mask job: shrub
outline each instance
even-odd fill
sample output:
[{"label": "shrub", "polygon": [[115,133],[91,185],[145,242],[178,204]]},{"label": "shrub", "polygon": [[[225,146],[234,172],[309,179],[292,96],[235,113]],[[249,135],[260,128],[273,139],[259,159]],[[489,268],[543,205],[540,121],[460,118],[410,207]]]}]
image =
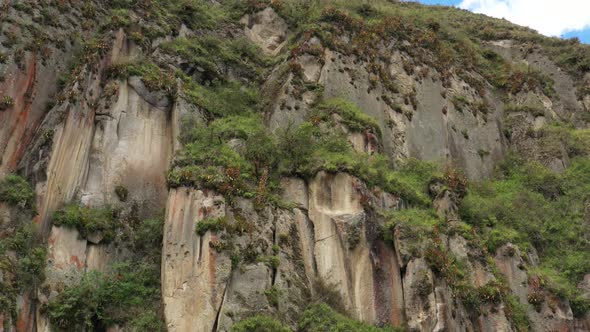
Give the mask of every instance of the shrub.
[{"label": "shrub", "polygon": [[292,330],[286,327],[279,321],[273,318],[266,316],[261,315],[257,315],[241,321],[234,325],[231,330],[233,332],[292,332]]},{"label": "shrub", "polygon": [[409,208],[392,212],[386,215],[386,221],[382,228],[382,234],[385,240],[392,243],[393,241],[393,232],[397,232],[406,239],[416,243],[419,243],[432,236],[432,232],[442,224],[441,221],[433,210],[420,208]]},{"label": "shrub", "polygon": [[156,331],[163,330],[156,313],[159,299],[159,269],[144,264],[130,263],[116,265],[109,273],[105,274],[94,271],[88,273],[83,276],[79,283],[67,287],[56,297],[49,302],[47,309],[49,320],[54,328],[66,330],[93,330],[116,324],[124,325],[129,324],[131,328],[136,330],[148,325]]},{"label": "shrub", "polygon": [[120,201],[125,202],[127,201],[128,196],[129,192],[127,188],[123,186],[119,185],[115,187],[115,192]]},{"label": "shrub", "polygon": [[[35,290],[45,280],[45,267],[47,251],[39,233],[32,224],[26,224],[18,227],[11,236],[0,240],[0,258],[3,259],[10,257],[11,265],[4,271],[10,273],[6,275],[6,286],[22,292],[30,290]],[[6,256],[8,251],[13,251],[17,256]],[[10,274],[13,278],[13,284],[10,283]]]},{"label": "shrub", "polygon": [[[571,167],[561,174],[554,173],[537,163],[525,161],[510,155],[499,167],[498,178],[471,186],[467,195],[460,207],[460,214],[463,220],[477,228],[479,234],[490,252],[494,252],[501,246],[509,242],[517,245],[523,251],[532,246],[539,252],[541,274],[547,282],[549,290],[571,300],[576,298],[576,286],[586,273],[590,273],[590,251],[587,226],[583,214],[588,198],[587,189],[589,185],[590,163],[587,159],[573,159]],[[537,303],[537,298],[531,298],[533,302]]]},{"label": "shrub", "polygon": [[13,98],[9,96],[2,96],[4,97],[0,98],[0,111],[4,111],[14,107],[15,103]]},{"label": "shrub", "polygon": [[122,79],[134,76],[140,77],[146,88],[152,91],[163,91],[170,97],[174,97],[176,94],[176,82],[173,73],[162,69],[151,61],[145,60],[126,63],[117,63],[110,66],[107,71],[107,75],[111,78],[118,78]]},{"label": "shrub", "polygon": [[276,151],[276,145],[274,137],[261,130],[251,134],[246,141],[246,148],[244,152],[244,156],[253,166],[255,175],[260,178],[264,170],[275,168],[278,161]]},{"label": "shrub", "polygon": [[299,331],[312,332],[333,332],[344,331],[367,332],[393,332],[404,331],[401,328],[385,327],[380,328],[356,321],[338,313],[325,304],[314,304],[309,307],[302,315],[298,323],[298,327]]},{"label": "shrub", "polygon": [[226,227],[227,221],[227,217],[219,217],[217,218],[206,218],[197,222],[196,225],[195,230],[198,235],[203,236],[209,231],[216,232],[220,231]]},{"label": "shrub", "polygon": [[454,106],[457,111],[462,112],[466,110],[471,106],[471,102],[463,95],[454,95],[451,100]]},{"label": "shrub", "polygon": [[29,183],[23,178],[16,175],[10,174],[0,181],[0,202],[6,202],[6,203],[28,209],[35,210],[35,193]]},{"label": "shrub", "polygon": [[152,261],[159,262],[161,259],[161,249],[163,234],[164,219],[161,217],[157,218],[147,219],[141,222],[133,231],[132,245],[135,252],[141,253],[141,256],[151,257]]},{"label": "shrub", "polygon": [[270,305],[276,308],[278,308],[279,304],[280,296],[282,292],[276,286],[272,286],[272,287],[268,289],[264,292]]},{"label": "shrub", "polygon": [[518,331],[530,331],[530,322],[527,315],[526,310],[526,306],[520,303],[518,299],[515,295],[507,295],[505,302],[504,312],[506,316],[510,321],[513,327]]},{"label": "shrub", "polygon": [[381,138],[381,131],[379,126],[373,118],[367,115],[355,105],[343,99],[335,98],[323,102],[318,105],[315,112],[312,116],[317,116],[324,121],[330,120],[331,114],[339,114],[342,118],[342,122],[349,130],[359,132],[369,129],[373,130],[376,135]]},{"label": "shrub", "polygon": [[166,325],[162,318],[158,316],[157,312],[151,311],[146,312],[141,312],[138,316],[134,318],[129,322],[130,330],[132,332],[143,332],[147,331],[154,332],[163,332],[167,331]]},{"label": "shrub", "polygon": [[124,27],[128,27],[131,23],[131,19],[129,11],[126,9],[112,9],[110,15],[107,25],[109,29],[116,29]]},{"label": "shrub", "polygon": [[307,166],[312,162],[311,159],[314,148],[314,140],[313,136],[316,128],[309,123],[304,123],[303,125],[296,127],[291,123],[284,128],[279,129],[277,133],[278,141],[278,149],[282,152],[280,162],[281,173],[299,175],[307,173]]},{"label": "shrub", "polygon": [[94,233],[100,233],[106,242],[111,241],[115,237],[118,226],[113,211],[109,208],[92,208],[83,206],[76,204],[69,204],[54,213],[52,219],[54,225],[72,228],[76,228],[79,232],[81,237],[85,238]]},{"label": "shrub", "polygon": [[545,112],[542,105],[534,105],[528,104],[520,105],[510,104],[505,107],[505,112],[508,113],[517,113],[521,112],[523,113],[530,114],[536,117],[540,116],[544,116]]},{"label": "shrub", "polygon": [[257,258],[258,263],[259,262],[261,262],[268,266],[269,268],[273,269],[277,269],[280,264],[280,258],[277,256],[261,256]]}]

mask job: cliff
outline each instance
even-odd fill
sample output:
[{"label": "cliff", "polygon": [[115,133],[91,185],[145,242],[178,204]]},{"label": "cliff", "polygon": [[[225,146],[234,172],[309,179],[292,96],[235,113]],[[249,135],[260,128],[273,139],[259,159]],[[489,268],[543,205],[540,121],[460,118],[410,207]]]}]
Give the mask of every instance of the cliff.
[{"label": "cliff", "polygon": [[590,329],[590,48],[576,41],[543,37],[525,28],[458,9],[382,0],[363,4],[344,1],[110,1],[4,2],[0,16],[0,317],[4,331],[585,331]]}]

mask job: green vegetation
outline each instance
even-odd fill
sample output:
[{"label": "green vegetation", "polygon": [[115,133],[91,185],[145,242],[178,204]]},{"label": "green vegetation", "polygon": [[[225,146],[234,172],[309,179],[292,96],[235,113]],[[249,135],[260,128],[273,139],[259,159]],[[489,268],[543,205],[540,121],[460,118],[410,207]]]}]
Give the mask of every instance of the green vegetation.
[{"label": "green vegetation", "polygon": [[23,178],[16,175],[10,174],[0,181],[0,202],[4,202],[15,206],[19,206],[26,209],[35,210],[35,193],[29,183]]},{"label": "green vegetation", "polygon": [[541,159],[552,158],[562,158],[567,157],[571,158],[580,157],[586,157],[590,156],[590,129],[574,129],[573,126],[557,123],[550,123],[534,133],[536,138],[538,139],[539,151]]},{"label": "green vegetation", "polygon": [[265,294],[270,305],[276,308],[280,307],[279,306],[280,297],[282,293],[282,291],[278,288],[276,286],[272,286],[272,287],[266,290]]},{"label": "green vegetation", "polygon": [[[343,331],[352,332],[399,332],[406,331],[402,328],[390,327],[376,327],[349,318],[342,314],[337,312],[329,306],[323,303],[317,303],[309,306],[301,315],[298,322],[297,331],[304,332],[339,332]],[[232,327],[232,332],[292,332],[293,330],[287,327],[278,320],[272,317],[261,315],[256,315],[243,320],[239,322]]]},{"label": "green vegetation", "polygon": [[134,227],[130,236],[131,242],[130,247],[135,254],[140,257],[144,262],[159,266],[161,261],[161,255],[164,221],[163,216],[158,218],[153,218],[144,220]]},{"label": "green vegetation", "polygon": [[196,225],[195,230],[198,235],[203,236],[209,231],[217,232],[225,228],[227,221],[226,217],[220,217],[216,218],[206,218],[197,222]]},{"label": "green vegetation", "polygon": [[267,316],[257,315],[246,319],[234,325],[231,330],[233,332],[292,332],[292,330],[286,327],[279,321],[273,318]]},{"label": "green vegetation", "polygon": [[127,188],[123,186],[119,185],[115,187],[115,193],[121,202],[126,202],[129,194],[129,192]]},{"label": "green vegetation", "polygon": [[257,261],[265,264],[266,265],[270,268],[276,270],[280,264],[280,258],[277,256],[259,256],[257,259]]},{"label": "green vegetation", "polygon": [[457,111],[462,112],[466,110],[469,106],[470,108],[471,104],[464,95],[456,95],[452,97],[451,101]]},{"label": "green vegetation", "polygon": [[299,331],[312,332],[336,332],[340,331],[363,332],[398,332],[404,330],[400,328],[387,327],[379,328],[349,318],[335,311],[325,304],[313,304],[304,312],[299,321],[298,326]]},{"label": "green vegetation", "polygon": [[253,86],[243,85],[235,81],[217,82],[208,86],[200,85],[194,82],[188,77],[180,75],[183,82],[182,93],[183,97],[189,102],[200,107],[211,117],[220,117],[232,115],[243,115],[247,117],[249,112],[253,112],[258,103],[258,96],[257,91]]},{"label": "green vegetation", "polygon": [[542,105],[528,105],[530,104],[518,105],[510,104],[505,107],[505,112],[508,113],[521,113],[530,114],[536,117],[539,116],[544,116],[545,112]]},{"label": "green vegetation", "polygon": [[570,299],[574,307],[578,305],[585,306],[584,301],[577,298],[576,286],[585,274],[590,273],[590,251],[588,234],[590,230],[584,218],[586,205],[590,197],[588,193],[590,188],[590,161],[586,159],[574,159],[571,166],[562,174],[556,174],[537,163],[524,161],[511,155],[499,168],[499,179],[473,185],[461,206],[460,212],[463,220],[477,227],[488,250],[493,253],[499,247],[509,242],[515,244],[524,251],[534,247],[539,254],[541,261],[537,273],[547,280],[546,287],[560,296]]},{"label": "green vegetation", "polygon": [[103,236],[104,241],[108,242],[114,239],[118,226],[118,222],[113,211],[109,208],[93,208],[79,205],[74,203],[67,205],[63,208],[55,212],[52,217],[52,221],[55,226],[61,226],[71,228],[76,228],[82,238],[86,238],[90,235],[98,233]]},{"label": "green vegetation", "polygon": [[375,120],[362,111],[355,105],[343,99],[338,98],[334,98],[321,103],[315,108],[315,112],[311,114],[311,118],[323,121],[331,121],[331,114],[338,114],[342,119],[341,123],[345,125],[349,130],[357,132],[363,132],[366,130],[371,130],[377,134],[380,139],[381,135],[381,131],[379,126]]},{"label": "green vegetation", "polygon": [[231,39],[212,36],[201,36],[188,39],[184,38],[177,38],[160,46],[164,52],[183,58],[191,68],[193,70],[199,69],[198,75],[200,75],[203,82],[211,82],[215,80],[224,81],[227,79],[224,71],[227,66],[231,66],[240,70],[246,76],[250,78],[259,79],[263,72],[265,67],[270,64],[270,60],[262,56],[261,50],[255,45],[243,38]]},{"label": "green vegetation", "polygon": [[0,312],[9,315],[13,320],[16,319],[16,301],[17,295],[29,292],[34,296],[38,288],[43,282],[45,278],[44,271],[45,273],[46,251],[45,244],[32,223],[19,226],[14,230],[2,235],[0,242],[0,273],[2,273],[3,280],[0,284]]},{"label": "green vegetation", "polygon": [[92,271],[84,275],[79,283],[69,286],[54,299],[50,301],[47,310],[50,321],[53,327],[66,331],[74,329],[79,330],[92,330],[104,328],[117,324],[129,326],[131,331],[165,331],[164,323],[158,318],[157,311],[160,295],[159,270],[153,266],[140,263],[125,263],[113,267],[112,271],[106,274]]},{"label": "green vegetation", "polygon": [[383,239],[393,244],[393,235],[394,231],[398,232],[403,239],[415,244],[419,244],[424,242],[431,238],[435,229],[437,230],[444,226],[443,222],[432,209],[418,208],[409,208],[391,212],[386,216],[386,221],[381,230]]},{"label": "green vegetation", "polygon": [[118,78],[122,79],[134,76],[140,77],[145,86],[152,91],[161,91],[166,92],[169,96],[174,97],[176,93],[176,84],[173,73],[165,71],[155,64],[149,61],[139,61],[127,63],[121,63],[113,64],[108,70],[108,76],[112,78]]},{"label": "green vegetation", "polygon": [[0,111],[4,111],[9,109],[10,108],[14,107],[15,103],[13,98],[9,96],[2,96],[4,97],[0,98]]}]

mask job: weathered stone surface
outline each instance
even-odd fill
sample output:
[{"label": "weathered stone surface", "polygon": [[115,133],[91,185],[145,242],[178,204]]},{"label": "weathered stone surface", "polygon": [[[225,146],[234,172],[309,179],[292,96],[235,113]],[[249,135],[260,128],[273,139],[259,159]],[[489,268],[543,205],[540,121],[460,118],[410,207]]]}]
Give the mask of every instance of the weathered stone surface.
[{"label": "weathered stone surface", "polygon": [[307,210],[309,205],[309,201],[307,185],[303,179],[295,178],[281,178],[282,199],[290,203],[296,204],[300,208]]},{"label": "weathered stone surface", "polygon": [[153,106],[128,85],[121,81],[119,88],[117,101],[111,108],[106,110],[106,114],[95,120],[95,128],[89,155],[89,165],[81,191],[81,201],[85,204],[94,206],[113,205],[119,205],[119,200],[115,193],[115,187],[122,186],[130,192],[128,200],[138,202],[144,215],[152,213],[161,209],[166,198],[166,185],[165,174],[170,162],[173,145],[169,110]]},{"label": "weathered stone surface", "polygon": [[287,42],[287,33],[288,27],[285,21],[277,15],[275,11],[269,7],[253,15],[247,15],[240,20],[245,26],[244,31],[246,36],[253,42],[261,47],[265,54],[273,56],[278,55]]},{"label": "weathered stone surface", "polygon": [[194,331],[211,331],[216,324],[219,310],[222,305],[231,271],[231,263],[228,257],[219,254],[210,246],[210,242],[214,240],[216,236],[209,232],[202,237],[195,233],[195,223],[209,217],[213,218],[226,215],[223,197],[210,193],[183,188],[170,190],[166,211],[162,260],[162,290],[165,317],[169,331],[185,332]]}]

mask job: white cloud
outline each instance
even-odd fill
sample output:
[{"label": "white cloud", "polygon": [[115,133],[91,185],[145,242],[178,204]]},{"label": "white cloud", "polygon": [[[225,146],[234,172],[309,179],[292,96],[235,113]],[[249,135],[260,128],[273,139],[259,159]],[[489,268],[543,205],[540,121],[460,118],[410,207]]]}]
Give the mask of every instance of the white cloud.
[{"label": "white cloud", "polygon": [[520,25],[527,26],[538,31],[543,34],[551,36],[558,36],[566,32],[590,27],[590,0],[463,0],[459,7],[461,8],[499,18],[503,18]]}]

